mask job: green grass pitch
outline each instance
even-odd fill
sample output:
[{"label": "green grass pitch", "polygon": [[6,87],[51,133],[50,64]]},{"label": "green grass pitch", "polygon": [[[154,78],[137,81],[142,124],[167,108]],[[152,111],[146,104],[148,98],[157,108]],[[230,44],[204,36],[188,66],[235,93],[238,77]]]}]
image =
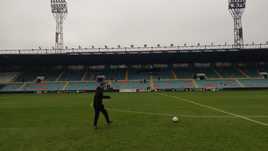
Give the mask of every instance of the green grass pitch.
[{"label": "green grass pitch", "polygon": [[[107,126],[102,115],[100,116],[99,125],[99,129],[95,130],[92,126],[93,113],[90,106],[93,94],[48,94],[44,95],[30,94],[17,94],[13,95],[5,94],[0,94],[0,151],[113,151],[267,151],[268,147],[268,91],[247,91],[208,93],[195,92],[191,93],[178,92],[146,93],[106,93],[113,98],[105,102],[106,106],[113,121],[112,125]],[[178,116],[180,120],[177,124],[172,122],[172,115]]]}]

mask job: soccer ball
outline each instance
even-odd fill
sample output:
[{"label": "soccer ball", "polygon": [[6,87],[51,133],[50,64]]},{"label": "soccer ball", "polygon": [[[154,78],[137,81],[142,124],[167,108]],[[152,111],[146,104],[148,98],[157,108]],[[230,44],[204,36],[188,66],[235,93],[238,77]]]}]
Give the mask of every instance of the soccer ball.
[{"label": "soccer ball", "polygon": [[173,123],[174,122],[178,122],[179,120],[179,118],[175,116],[172,118]]}]

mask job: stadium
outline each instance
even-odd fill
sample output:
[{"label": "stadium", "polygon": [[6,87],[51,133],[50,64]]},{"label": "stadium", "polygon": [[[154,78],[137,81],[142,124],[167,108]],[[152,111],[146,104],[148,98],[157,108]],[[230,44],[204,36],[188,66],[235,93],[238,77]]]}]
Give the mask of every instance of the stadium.
[{"label": "stadium", "polygon": [[[184,90],[189,89],[194,90],[203,89],[264,89],[268,88],[267,72],[268,70],[267,60],[268,54],[268,49],[267,45],[250,45],[239,49],[229,48],[226,46],[212,46],[212,48],[204,48],[205,46],[198,46],[186,48],[171,47],[141,48],[129,48],[125,51],[120,49],[88,49],[64,50],[64,53],[53,52],[53,50],[24,50],[9,52],[2,52],[1,57],[1,70],[2,68],[1,79],[2,83],[0,91],[8,93],[15,92],[29,92],[33,93],[38,92],[83,92],[94,91],[96,87],[96,75],[104,75],[108,81],[110,91],[119,91],[140,92],[156,90]],[[213,48],[215,47],[224,47],[222,48]]]},{"label": "stadium", "polygon": [[[181,45],[171,44],[165,47],[159,44],[152,46],[145,44],[139,47],[133,45],[97,48],[93,46],[85,47],[69,48],[63,44],[63,22],[68,12],[66,0],[59,1],[51,0],[51,6],[57,25],[55,47],[47,49],[10,49],[0,50],[0,150],[56,150],[107,150],[111,151],[126,150],[194,150],[201,151],[205,150],[252,151],[265,151],[268,147],[268,52],[268,42],[245,44],[243,40],[243,32],[241,20],[242,14],[246,6],[246,0],[229,0],[229,9],[234,19],[234,44],[217,45],[212,43],[208,45],[197,44],[193,45],[185,44]],[[105,103],[113,121],[112,125],[106,126],[102,117],[99,124],[101,128],[95,131],[92,127],[93,113],[90,106],[95,91],[98,86],[95,79],[99,76],[105,77],[106,83],[105,92],[113,98]],[[178,117],[178,122],[171,121],[174,116]]]}]

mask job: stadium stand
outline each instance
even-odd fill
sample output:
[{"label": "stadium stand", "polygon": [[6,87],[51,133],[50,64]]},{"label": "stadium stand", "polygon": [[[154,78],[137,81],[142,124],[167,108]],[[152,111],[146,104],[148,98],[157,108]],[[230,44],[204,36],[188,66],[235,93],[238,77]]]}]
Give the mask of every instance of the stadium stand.
[{"label": "stadium stand", "polygon": [[6,86],[4,84],[0,84],[0,90],[4,87]]},{"label": "stadium stand", "polygon": [[146,70],[133,69],[129,69],[128,72],[128,79],[131,80],[140,80],[144,79],[149,80],[150,78],[150,71]]},{"label": "stadium stand", "polygon": [[20,73],[20,74],[16,80],[16,82],[32,82],[36,79],[37,75],[37,73],[28,71],[29,72],[24,72]]},{"label": "stadium stand", "polygon": [[225,79],[227,80],[222,79],[218,79],[220,80],[197,80],[196,82],[198,86],[198,88],[241,88],[241,85],[235,80]]},{"label": "stadium stand", "polygon": [[268,65],[263,65],[265,66],[259,66],[258,68],[260,73],[261,72],[268,72]]},{"label": "stadium stand", "polygon": [[56,80],[60,74],[62,72],[58,70],[51,70],[47,71],[46,72],[44,71],[39,73],[38,76],[44,76],[46,81],[56,81]]},{"label": "stadium stand", "polygon": [[168,68],[155,68],[153,69],[141,69],[143,70],[135,69],[129,69],[128,72],[128,78],[129,76],[128,80],[140,80],[144,79],[149,80],[151,76],[155,79],[172,79],[172,69]]},{"label": "stadium stand", "polygon": [[157,89],[181,89],[190,88],[194,88],[194,86],[192,80],[156,80],[154,83],[154,88]]},{"label": "stadium stand", "polygon": [[148,81],[137,80],[135,81],[124,81],[116,82],[112,82],[112,88],[115,89],[119,90],[122,89],[131,89],[146,90],[149,86],[150,88],[150,85]]},{"label": "stadium stand", "polygon": [[257,67],[251,66],[247,66],[249,67],[239,67],[241,71],[242,71],[249,77],[253,78],[257,78],[261,77],[259,73],[260,72]]},{"label": "stadium stand", "polygon": [[[0,75],[1,82],[5,84],[0,87],[1,91],[39,91],[43,90],[50,91],[59,91],[63,90],[68,91],[73,91],[77,90],[80,91],[87,90],[91,91],[96,88],[95,79],[97,75],[105,75],[107,80],[111,80],[111,86],[115,89],[140,89],[144,90],[149,87],[157,89],[173,89],[196,88],[208,88],[212,87],[219,88],[230,88],[253,87],[268,87],[266,80],[260,79],[259,71],[266,71],[266,65],[259,68],[252,66],[236,67],[230,66],[228,67],[219,67],[215,68],[211,67],[182,67],[172,68],[168,67],[164,68],[141,69],[137,68],[121,69],[91,69],[87,71],[85,70],[72,70],[72,69],[44,71],[34,72],[26,71],[22,73],[14,72],[2,72]],[[202,73],[207,75],[208,80],[193,80],[195,74]],[[41,83],[37,83],[36,80],[37,76],[42,76],[46,79]],[[176,75],[175,79],[173,75],[173,71]],[[57,77],[60,80],[56,81]],[[10,82],[16,82],[14,83],[8,83]]]},{"label": "stadium stand", "polygon": [[84,81],[94,81],[97,75],[105,75],[106,77],[106,79],[111,80],[125,80],[125,74],[126,70],[124,69],[105,69],[101,70],[89,70],[87,71],[85,76],[83,80]]},{"label": "stadium stand", "polygon": [[268,87],[268,80],[262,79],[241,79],[239,80],[243,85],[245,87],[250,87],[255,88],[253,87],[257,88],[264,87]]},{"label": "stadium stand", "polygon": [[158,80],[163,79],[172,79],[172,69],[168,68],[163,68],[165,69],[159,69],[152,71],[151,75],[155,78],[153,79],[160,79]]},{"label": "stadium stand", "polygon": [[209,67],[202,67],[198,68],[194,68],[194,70],[192,70],[196,73],[195,74],[199,73],[203,73],[206,74],[207,78],[220,78],[220,77],[216,72],[214,69],[215,68]]},{"label": "stadium stand", "polygon": [[67,88],[66,86],[65,90],[70,91],[78,91],[76,90],[80,91],[84,91],[88,90],[92,91],[96,89],[96,83],[94,82],[69,82]]},{"label": "stadium stand", "polygon": [[38,79],[36,78],[38,77],[44,77],[44,80],[49,81],[56,81],[56,80],[59,75],[61,71],[62,70],[56,70],[36,71],[28,70],[30,71],[25,71],[20,73],[17,77],[15,81],[18,82],[33,82]]},{"label": "stadium stand", "polygon": [[230,67],[219,67],[215,68],[216,72],[217,72],[222,76],[220,77],[227,78],[245,78],[247,77],[243,75],[237,68],[233,66],[228,66]]},{"label": "stadium stand", "polygon": [[193,78],[195,73],[193,68],[191,67],[180,67],[178,68],[174,68],[174,71],[176,74],[177,79],[184,79]]},{"label": "stadium stand", "polygon": [[63,90],[65,83],[66,82],[50,82],[42,83],[28,82],[30,83],[25,83],[24,86],[23,86],[20,88],[24,91],[59,91]]},{"label": "stadium stand", "polygon": [[[231,48],[221,49],[208,49],[182,50],[174,48],[170,50],[138,51],[124,52],[108,52],[104,51],[94,52],[77,52],[47,55],[43,54],[30,54],[26,55],[16,54],[0,54],[0,92],[12,92],[61,91],[94,91],[96,88],[95,80],[98,75],[104,75],[109,84],[109,90],[121,91],[124,90],[136,90],[140,91],[151,90],[189,89],[216,88],[230,89],[251,88],[268,88],[267,79],[268,66],[267,62],[268,54],[268,48],[235,49]],[[6,66],[7,62],[10,65]]]},{"label": "stadium stand", "polygon": [[23,83],[11,83],[3,85],[2,84],[2,88],[0,88],[0,92],[13,92],[24,91],[20,88],[23,86]]},{"label": "stadium stand", "polygon": [[58,80],[61,81],[81,81],[82,79],[82,77],[85,72],[84,70],[65,70],[62,75],[60,79]]},{"label": "stadium stand", "polygon": [[17,72],[3,72],[1,73],[0,71],[0,83],[5,83],[13,81],[15,78],[16,80],[16,78],[18,74]]}]

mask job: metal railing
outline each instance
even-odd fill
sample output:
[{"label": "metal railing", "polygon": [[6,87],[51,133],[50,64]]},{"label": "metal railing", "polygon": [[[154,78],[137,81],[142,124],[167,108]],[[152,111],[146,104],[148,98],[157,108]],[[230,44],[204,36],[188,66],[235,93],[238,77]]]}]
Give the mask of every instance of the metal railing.
[{"label": "metal railing", "polygon": [[134,46],[129,47],[107,48],[109,47],[101,48],[81,48],[83,47],[76,48],[56,49],[23,49],[5,50],[0,50],[0,55],[12,55],[12,54],[16,55],[21,54],[21,55],[34,54],[44,55],[55,54],[60,54],[81,53],[103,53],[124,52],[155,52],[162,51],[160,52],[167,51],[184,51],[205,50],[227,50],[248,49],[268,49],[268,43],[264,44],[246,44],[240,47],[236,47],[233,45],[192,45],[172,46],[167,46],[147,47],[132,47]]}]

